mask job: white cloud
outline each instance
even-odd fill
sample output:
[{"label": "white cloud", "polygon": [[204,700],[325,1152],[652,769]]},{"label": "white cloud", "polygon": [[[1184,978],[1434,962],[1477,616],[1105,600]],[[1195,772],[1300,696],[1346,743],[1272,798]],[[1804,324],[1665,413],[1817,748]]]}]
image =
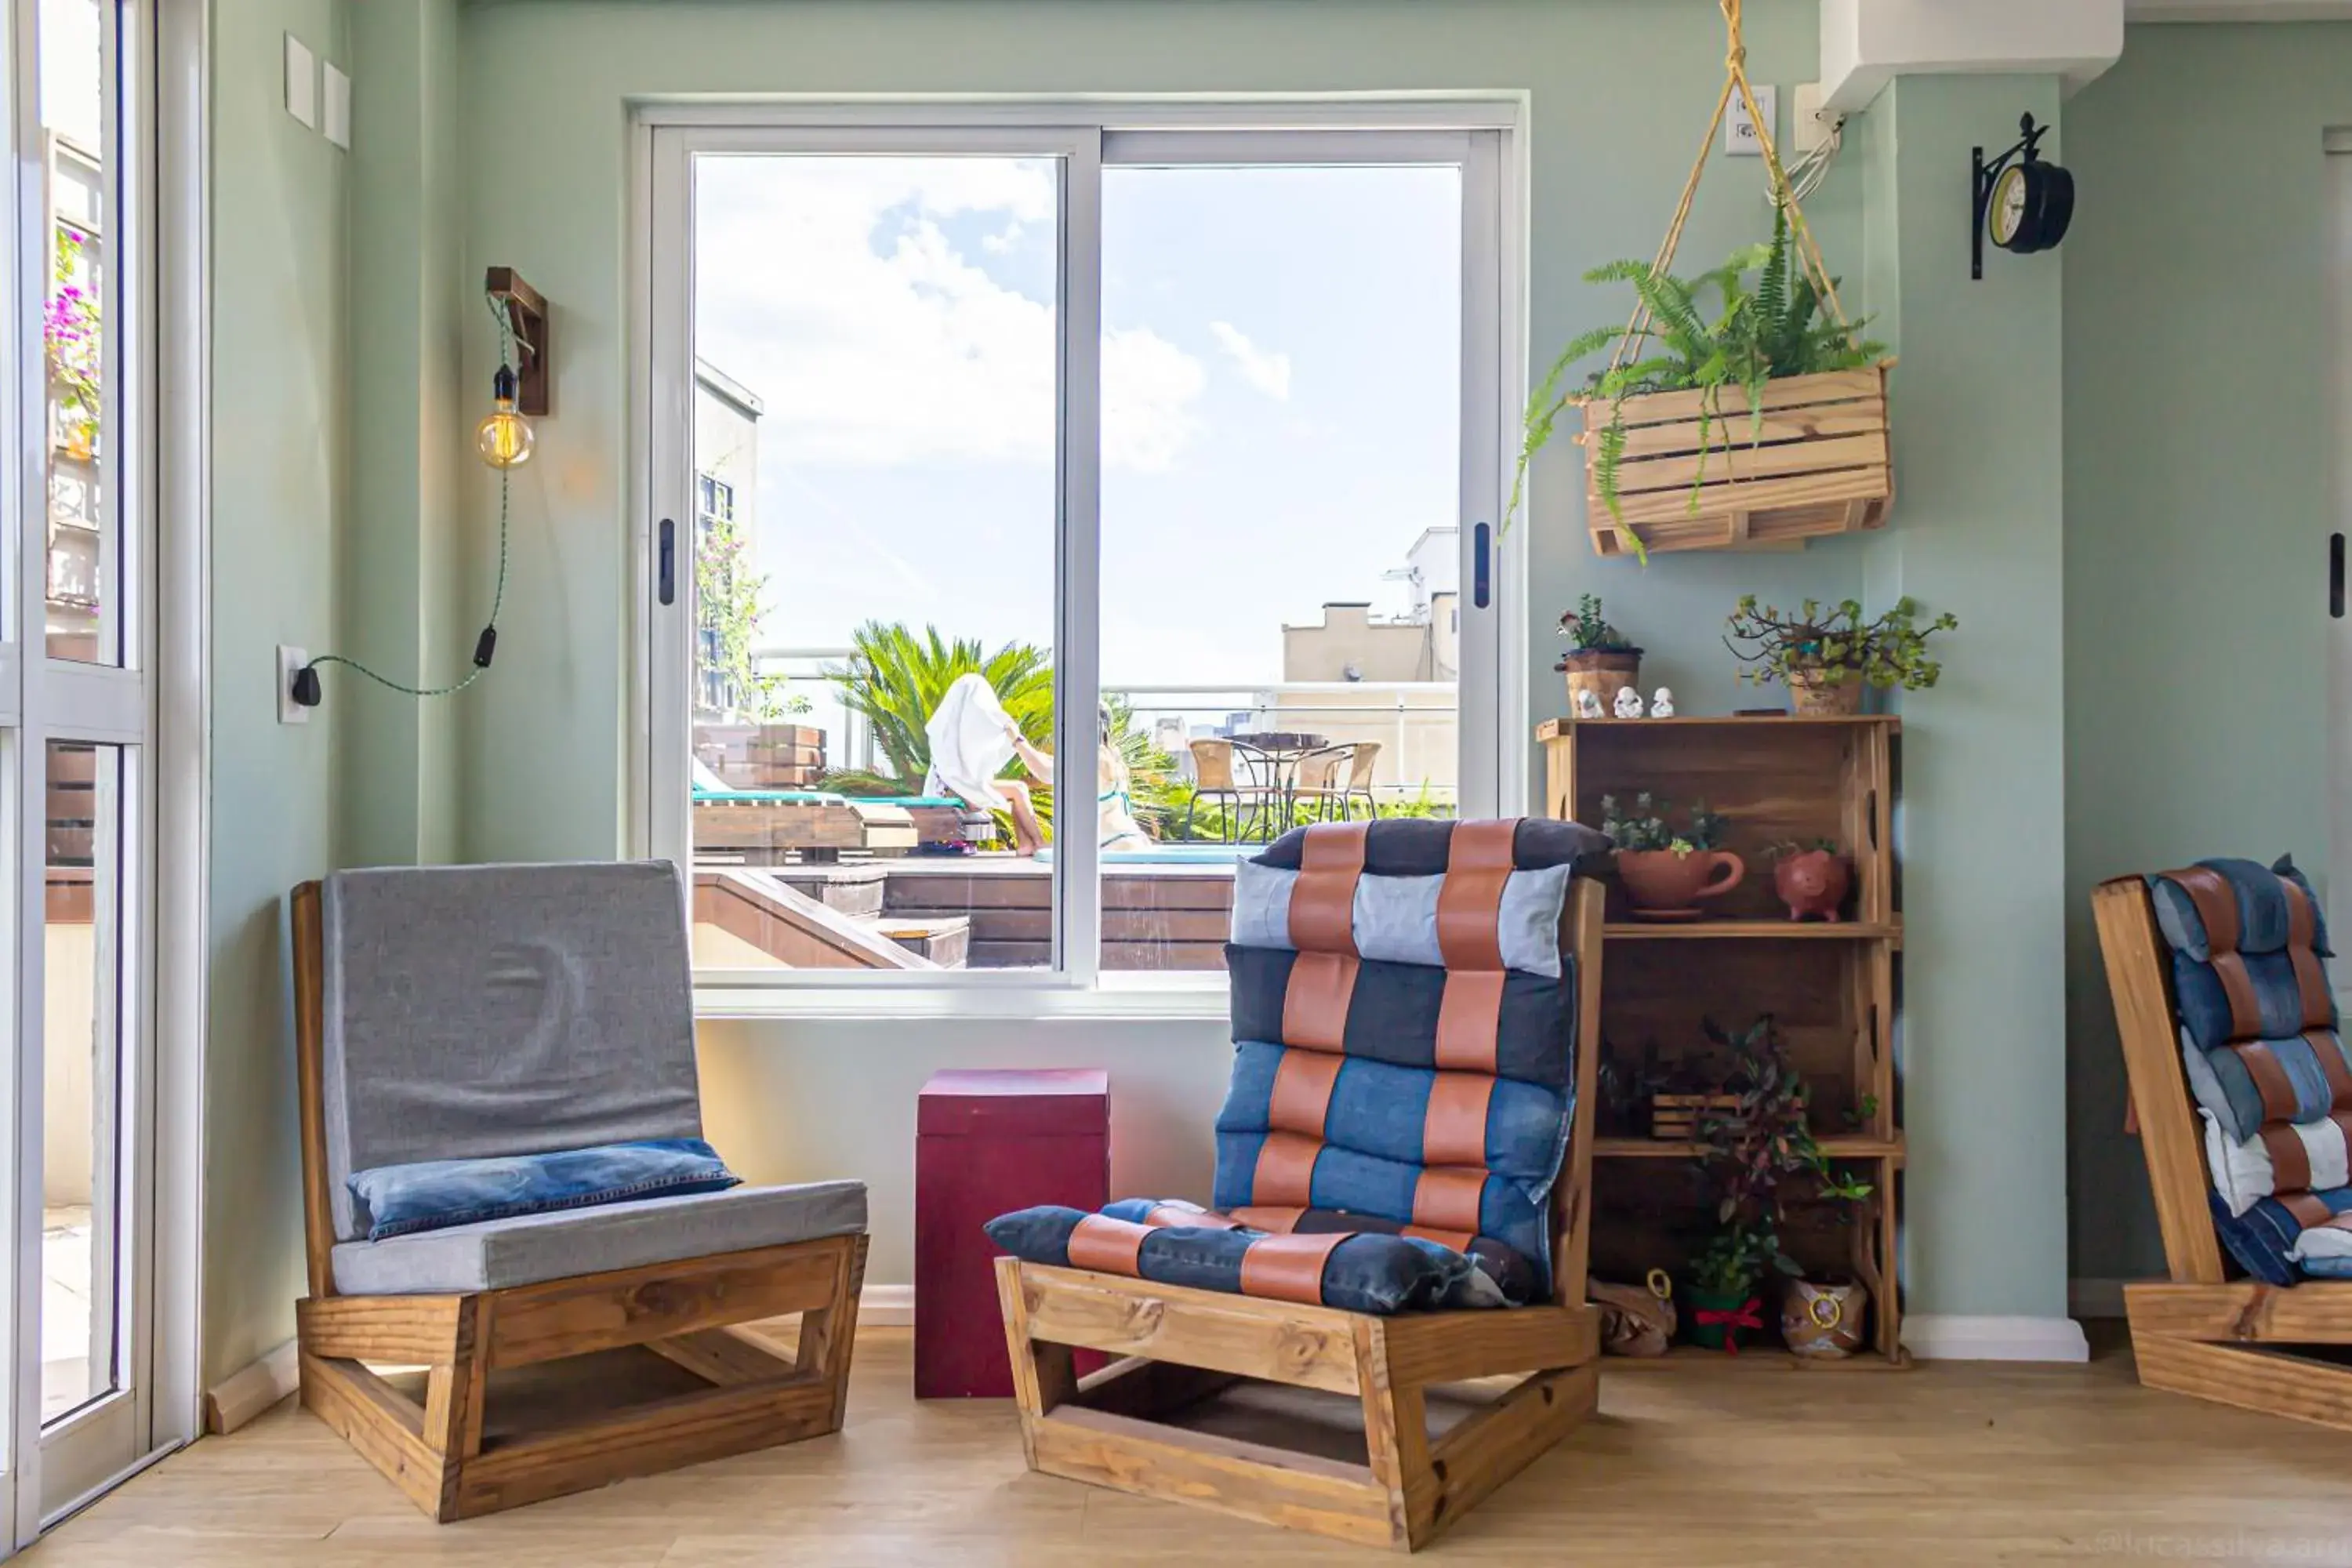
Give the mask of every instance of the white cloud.
[{"label": "white cloud", "polygon": [[1210,328],[1224,353],[1233,360],[1244,380],[1264,394],[1277,400],[1288,400],[1292,363],[1287,353],[1270,352],[1260,348],[1238,329],[1227,321],[1211,321]]},{"label": "white cloud", "polygon": [[[762,451],[785,461],[898,467],[934,458],[1050,463],[1055,446],[1054,306],[1002,285],[960,250],[942,225],[968,214],[998,220],[980,246],[996,255],[1011,249],[1024,225],[1055,221],[1055,181],[1045,162],[979,158],[791,158],[740,156],[702,159],[697,169],[698,351],[763,400]],[[1191,408],[1206,386],[1202,363],[1145,327],[1108,331],[1103,363],[1104,458],[1107,465],[1154,472],[1169,467],[1200,426]]]}]

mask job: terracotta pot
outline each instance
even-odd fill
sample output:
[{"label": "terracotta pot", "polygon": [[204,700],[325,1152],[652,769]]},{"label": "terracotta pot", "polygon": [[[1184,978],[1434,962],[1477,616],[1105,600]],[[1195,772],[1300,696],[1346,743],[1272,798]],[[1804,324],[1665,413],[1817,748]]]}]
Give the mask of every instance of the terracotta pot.
[{"label": "terracotta pot", "polygon": [[1790,921],[1819,919],[1830,921],[1838,921],[1853,873],[1844,856],[1818,848],[1781,858],[1774,866],[1774,884],[1777,896],[1788,908]]},{"label": "terracotta pot", "polygon": [[1791,712],[1801,715],[1849,715],[1860,713],[1866,683],[1851,671],[1848,679],[1834,682],[1826,680],[1819,667],[1790,668],[1782,677],[1789,690]]},{"label": "terracotta pot", "polygon": [[1694,918],[1698,914],[1697,900],[1718,896],[1737,887],[1745,876],[1745,865],[1739,855],[1719,850],[1645,850],[1617,852],[1615,865],[1639,918]]},{"label": "terracotta pot", "polygon": [[1564,656],[1559,667],[1565,674],[1570,716],[1576,715],[1576,693],[1580,689],[1593,691],[1604,713],[1612,711],[1617,692],[1625,686],[1640,689],[1639,672],[1643,650],[1639,648],[1574,650]]},{"label": "terracotta pot", "polygon": [[1825,1283],[1794,1279],[1789,1281],[1781,1303],[1781,1331],[1788,1347],[1795,1355],[1836,1360],[1852,1354],[1863,1346],[1868,1289],[1859,1282]]}]

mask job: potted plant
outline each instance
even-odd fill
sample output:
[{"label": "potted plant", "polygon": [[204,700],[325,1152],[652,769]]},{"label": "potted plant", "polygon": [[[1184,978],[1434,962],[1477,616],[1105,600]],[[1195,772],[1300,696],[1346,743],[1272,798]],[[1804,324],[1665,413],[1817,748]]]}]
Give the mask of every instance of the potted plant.
[{"label": "potted plant", "polygon": [[1858,713],[1865,688],[1918,689],[1935,687],[1941,675],[1940,662],[1927,655],[1927,639],[1935,633],[1957,628],[1958,619],[1948,612],[1921,626],[1917,603],[1906,595],[1875,619],[1864,621],[1861,604],[1849,598],[1831,607],[1808,598],[1794,614],[1759,605],[1755,595],[1744,595],[1728,619],[1726,644],[1746,667],[1738,672],[1741,679],[1759,684],[1776,679],[1788,688],[1792,712],[1802,715]]},{"label": "potted plant", "polygon": [[1761,1227],[1736,1222],[1717,1230],[1691,1259],[1682,1297],[1688,1312],[1690,1339],[1696,1345],[1737,1354],[1741,1330],[1761,1330],[1759,1286],[1765,1268],[1777,1252],[1777,1244]]},{"label": "potted plant", "polygon": [[1631,644],[1618,629],[1604,619],[1601,597],[1588,594],[1581,595],[1577,608],[1560,616],[1559,636],[1570,640],[1570,647],[1554,667],[1565,675],[1570,714],[1577,711],[1576,697],[1580,690],[1591,690],[1605,710],[1622,687],[1638,688],[1643,648]]},{"label": "potted plant", "polygon": [[[1572,402],[1585,406],[1589,530],[1601,554],[1784,542],[1881,525],[1892,492],[1884,378],[1893,361],[1838,310],[1834,282],[1793,245],[1785,207],[1776,206],[1772,240],[1736,250],[1726,265],[1692,280],[1672,276],[1665,262],[1615,261],[1585,275],[1592,284],[1631,283],[1639,303],[1627,326],[1593,328],[1568,343],[1537,391],[1526,418],[1519,473],[1550,437],[1559,414]],[[1561,388],[1570,364],[1605,348],[1612,361],[1591,375],[1581,395]],[[1517,508],[1521,487],[1516,482],[1507,515]],[[1710,313],[1702,302],[1712,293],[1720,307]]]},{"label": "potted plant", "polygon": [[[1785,1041],[1769,1014],[1738,1033],[1727,1032],[1709,1019],[1704,1025],[1709,1040],[1728,1055],[1731,1065],[1724,1085],[1737,1096],[1733,1112],[1700,1119],[1700,1163],[1717,1186],[1717,1225],[1747,1227],[1764,1243],[1759,1271],[1766,1263],[1790,1281],[1782,1295],[1783,1336],[1796,1353],[1826,1356],[1848,1355],[1861,1344],[1868,1291],[1860,1280],[1825,1278],[1806,1279],[1801,1266],[1779,1245],[1779,1225],[1784,1215],[1781,1184],[1790,1175],[1810,1176],[1821,1199],[1839,1205],[1843,1219],[1874,1196],[1874,1185],[1837,1169],[1811,1129],[1811,1089],[1787,1058]],[[1866,1100],[1857,1114],[1866,1118],[1875,1108]]]},{"label": "potted plant", "polygon": [[1815,917],[1832,923],[1841,920],[1843,902],[1852,882],[1851,864],[1833,839],[1819,838],[1802,844],[1786,839],[1769,847],[1776,896],[1787,906],[1792,922]]},{"label": "potted plant", "polygon": [[1644,791],[1635,796],[1632,812],[1621,811],[1615,796],[1602,796],[1602,829],[1616,846],[1615,865],[1637,918],[1650,920],[1694,920],[1701,917],[1698,900],[1721,895],[1740,884],[1746,867],[1740,856],[1720,848],[1725,820],[1700,803],[1693,805],[1682,828],[1672,827],[1663,814],[1669,806]]}]

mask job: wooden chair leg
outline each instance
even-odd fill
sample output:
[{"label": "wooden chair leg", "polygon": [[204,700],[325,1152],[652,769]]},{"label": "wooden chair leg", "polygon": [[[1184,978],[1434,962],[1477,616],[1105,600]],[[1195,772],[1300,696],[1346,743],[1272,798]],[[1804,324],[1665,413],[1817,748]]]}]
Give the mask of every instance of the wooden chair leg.
[{"label": "wooden chair leg", "polygon": [[794,1363],[798,1372],[820,1375],[833,1391],[832,1425],[826,1429],[837,1431],[843,1424],[863,1275],[868,1248],[868,1237],[860,1234],[845,1252],[833,1299],[827,1307],[803,1314]]},{"label": "wooden chair leg", "polygon": [[1367,1319],[1355,1324],[1357,1357],[1369,1462],[1375,1482],[1387,1491],[1391,1544],[1409,1548],[1420,1544],[1413,1518],[1417,1502],[1432,1494],[1433,1485],[1424,1394],[1419,1386],[1393,1381],[1383,1324]]},{"label": "wooden chair leg", "polygon": [[487,1343],[490,1298],[474,1295],[462,1300],[457,1309],[456,1339],[448,1360],[429,1368],[422,1428],[423,1442],[441,1459],[436,1518],[445,1522],[457,1518],[459,1479],[465,1463],[480,1453],[487,1396],[487,1370],[480,1352]]}]

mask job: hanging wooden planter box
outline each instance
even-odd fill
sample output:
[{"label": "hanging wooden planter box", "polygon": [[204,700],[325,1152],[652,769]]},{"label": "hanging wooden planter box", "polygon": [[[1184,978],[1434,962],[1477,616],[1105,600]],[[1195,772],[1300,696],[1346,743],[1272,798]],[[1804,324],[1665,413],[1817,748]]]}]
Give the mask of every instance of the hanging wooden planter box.
[{"label": "hanging wooden planter box", "polygon": [[1600,489],[1598,435],[1612,416],[1606,402],[1586,403],[1587,519],[1595,551],[1605,556],[1633,552],[1630,526],[1649,552],[1799,546],[1809,538],[1883,527],[1893,489],[1885,380],[1892,361],[1871,368],[1777,379],[1765,384],[1761,433],[1753,428],[1746,392],[1736,384],[1713,393],[1718,412],[1701,427],[1706,392],[1682,391],[1628,396],[1620,410],[1628,437],[1617,470],[1618,511],[1612,514]]}]

